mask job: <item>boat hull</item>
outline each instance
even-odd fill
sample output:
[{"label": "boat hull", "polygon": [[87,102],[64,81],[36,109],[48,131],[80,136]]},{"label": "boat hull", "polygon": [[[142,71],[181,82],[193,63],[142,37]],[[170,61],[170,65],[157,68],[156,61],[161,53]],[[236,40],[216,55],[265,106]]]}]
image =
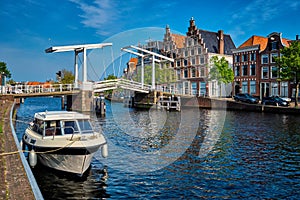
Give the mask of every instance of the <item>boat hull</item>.
[{"label": "boat hull", "polygon": [[83,174],[89,167],[93,157],[94,153],[90,153],[92,154],[82,155],[74,155],[54,154],[39,154],[38,157],[38,161],[42,163],[44,165],[51,168],[62,171],[78,174]]},{"label": "boat hull", "polygon": [[102,144],[93,145],[89,146],[83,142],[79,141],[73,143],[74,147],[66,145],[62,146],[51,146],[53,147],[47,146],[48,147],[42,146],[35,146],[28,142],[23,136],[22,140],[24,145],[28,147],[29,150],[33,149],[37,155],[38,161],[42,164],[46,166],[54,169],[71,173],[79,174],[83,174],[89,167],[91,163],[92,159],[94,155],[99,149],[102,145],[107,145],[106,143]]}]

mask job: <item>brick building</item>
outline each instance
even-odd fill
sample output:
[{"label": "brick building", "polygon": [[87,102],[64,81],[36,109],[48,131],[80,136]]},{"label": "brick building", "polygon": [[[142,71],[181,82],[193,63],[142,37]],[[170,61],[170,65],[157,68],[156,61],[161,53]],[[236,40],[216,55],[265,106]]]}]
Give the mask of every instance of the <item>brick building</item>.
[{"label": "brick building", "polygon": [[[189,26],[186,35],[175,34],[171,32],[169,26],[166,26],[166,31],[162,42],[158,41],[153,41],[144,46],[145,49],[151,49],[162,54],[174,59],[175,63],[164,63],[159,67],[165,67],[174,69],[175,77],[175,82],[163,86],[172,91],[177,90],[175,91],[184,94],[191,94],[197,96],[204,96],[215,97],[220,95],[219,87],[216,81],[209,81],[208,78],[209,73],[210,59],[212,56],[225,57],[232,68],[232,49],[235,49],[235,46],[230,36],[231,35],[224,34],[222,30],[214,32],[198,29],[195,24],[195,21],[192,17],[189,22]],[[231,95],[232,89],[232,84],[223,85],[223,83],[221,96],[226,96]]]},{"label": "brick building", "polygon": [[292,92],[291,89],[291,83],[287,81],[278,81],[279,75],[279,68],[276,64],[274,58],[280,56],[280,50],[285,47],[289,47],[290,40],[283,38],[281,33],[274,32],[270,34],[266,37],[256,36],[252,36],[236,49],[233,50],[233,67],[235,76],[233,86],[233,95],[239,93],[248,93],[255,96],[259,97],[261,99],[266,96],[279,95],[285,97],[290,97]]}]

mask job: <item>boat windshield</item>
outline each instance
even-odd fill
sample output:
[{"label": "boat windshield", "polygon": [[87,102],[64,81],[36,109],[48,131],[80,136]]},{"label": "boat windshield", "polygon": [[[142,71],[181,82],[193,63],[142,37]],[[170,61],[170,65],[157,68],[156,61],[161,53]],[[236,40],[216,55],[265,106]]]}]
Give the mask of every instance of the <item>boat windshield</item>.
[{"label": "boat windshield", "polygon": [[70,134],[79,133],[79,131],[77,125],[75,121],[64,121],[64,134]]},{"label": "boat windshield", "polygon": [[80,129],[83,134],[86,133],[93,133],[93,130],[91,125],[89,121],[90,120],[78,120],[78,122]]}]

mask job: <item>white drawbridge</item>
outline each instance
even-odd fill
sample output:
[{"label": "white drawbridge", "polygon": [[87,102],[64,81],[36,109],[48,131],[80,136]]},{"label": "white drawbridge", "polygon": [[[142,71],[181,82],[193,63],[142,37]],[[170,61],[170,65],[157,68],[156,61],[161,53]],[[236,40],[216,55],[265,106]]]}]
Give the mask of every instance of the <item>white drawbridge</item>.
[{"label": "white drawbridge", "polygon": [[94,83],[93,87],[93,91],[97,93],[98,92],[103,92],[107,90],[110,90],[120,88],[128,90],[140,92],[145,93],[149,93],[149,92],[151,89],[151,85],[146,85],[139,82],[131,81],[124,79],[114,79],[110,80],[100,81]]}]

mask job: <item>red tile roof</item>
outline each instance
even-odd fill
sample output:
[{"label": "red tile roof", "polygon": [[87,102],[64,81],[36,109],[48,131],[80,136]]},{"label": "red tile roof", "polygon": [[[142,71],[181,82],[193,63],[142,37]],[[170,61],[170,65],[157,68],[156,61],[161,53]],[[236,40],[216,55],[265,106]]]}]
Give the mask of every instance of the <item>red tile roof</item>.
[{"label": "red tile roof", "polygon": [[254,35],[251,37],[241,45],[237,48],[249,47],[248,46],[260,45],[260,51],[264,50],[266,47],[268,42],[268,38],[266,37],[258,36]]},{"label": "red tile roof", "polygon": [[[263,51],[266,47],[268,43],[268,37],[265,37],[253,35],[252,37],[251,37],[237,48],[249,47],[248,46],[260,45],[260,51]],[[282,42],[284,46],[289,47],[289,41],[291,40],[284,38],[282,38]]]},{"label": "red tile roof", "polygon": [[173,39],[173,40],[175,43],[178,49],[179,48],[183,48],[184,46],[184,44],[186,36],[181,35],[177,34],[173,34],[173,32],[171,35]]}]

